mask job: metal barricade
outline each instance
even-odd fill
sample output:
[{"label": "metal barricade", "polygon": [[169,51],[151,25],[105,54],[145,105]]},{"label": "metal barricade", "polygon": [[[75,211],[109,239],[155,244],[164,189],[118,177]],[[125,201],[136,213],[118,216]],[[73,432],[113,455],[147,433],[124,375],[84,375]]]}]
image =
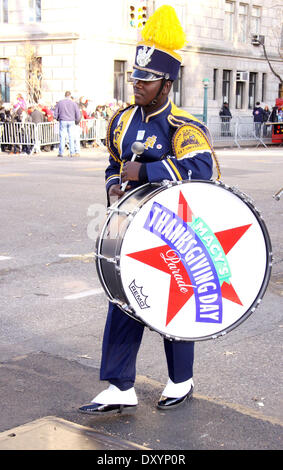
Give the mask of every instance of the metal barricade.
[{"label": "metal barricade", "polygon": [[54,121],[50,122],[46,122],[37,124],[37,130],[38,144],[39,148],[43,146],[59,144],[60,139],[59,134],[59,122],[57,121]]},{"label": "metal barricade", "polygon": [[276,123],[268,122],[264,122],[262,126],[262,138],[265,139],[272,139],[272,133],[273,125]]},{"label": "metal barricade", "polygon": [[[15,153],[28,153],[39,152],[42,147],[58,145],[60,141],[60,125],[58,121],[54,121],[35,124],[28,122],[24,123],[18,122],[0,122],[0,150],[6,149],[9,145],[12,151],[16,147]],[[98,145],[102,145],[106,135],[108,122],[103,119],[91,119],[87,120],[82,120],[76,127],[76,132],[75,139],[77,138],[80,142],[91,141],[96,142]]]},{"label": "metal barricade", "polygon": [[219,119],[217,120],[213,120],[208,124],[208,128],[212,137],[213,143],[222,143],[233,146],[235,143],[239,148],[239,144],[237,142],[236,136],[237,122],[230,119]]},{"label": "metal barricade", "polygon": [[37,142],[38,142],[36,124],[27,122],[26,123],[18,122],[2,122],[0,125],[0,143],[1,151],[3,146],[11,146],[10,150],[14,149],[14,153],[24,152],[29,153],[36,151],[38,147]]},{"label": "metal barricade", "polygon": [[270,123],[255,123],[252,117],[243,115],[233,119],[212,117],[210,118],[208,126],[210,133],[215,144],[228,145],[233,146],[235,143],[239,149],[241,145],[249,143],[255,143],[257,146],[262,145],[266,148],[266,143],[269,143],[271,138],[271,128]]},{"label": "metal barricade", "polygon": [[80,141],[93,141],[95,140],[95,136],[96,120],[94,119],[87,119],[85,120],[81,120],[79,124],[80,130]]},{"label": "metal barricade", "polygon": [[262,123],[248,123],[238,122],[237,125],[236,139],[237,143],[240,147],[239,141],[244,142],[250,142],[252,141],[257,143],[257,146],[261,144],[265,147],[267,147],[265,143],[262,138]]},{"label": "metal barricade", "polygon": [[[60,125],[58,121],[51,121],[37,124],[28,122],[24,123],[18,122],[0,122],[0,150],[7,149],[16,153],[22,152],[27,153],[39,152],[44,147],[58,145],[60,141]],[[234,146],[235,145],[240,149],[242,144],[252,143],[266,147],[266,143],[270,143],[272,135],[272,125],[275,123],[254,123],[250,116],[243,116],[230,119],[213,116],[209,119],[208,128],[214,145]],[[75,139],[84,145],[87,142],[93,142],[99,145],[103,145],[107,134],[108,121],[104,119],[90,119],[82,120],[76,127],[76,132]]]},{"label": "metal barricade", "polygon": [[80,140],[83,141],[94,141],[98,144],[101,145],[103,140],[106,138],[107,127],[108,123],[106,120],[102,119],[97,119],[93,118],[95,119],[82,120],[79,125],[81,129],[80,134]]},{"label": "metal barricade", "polygon": [[100,144],[102,143],[102,141],[106,139],[106,138],[108,123],[109,122],[104,119],[96,119],[95,138],[96,142]]}]

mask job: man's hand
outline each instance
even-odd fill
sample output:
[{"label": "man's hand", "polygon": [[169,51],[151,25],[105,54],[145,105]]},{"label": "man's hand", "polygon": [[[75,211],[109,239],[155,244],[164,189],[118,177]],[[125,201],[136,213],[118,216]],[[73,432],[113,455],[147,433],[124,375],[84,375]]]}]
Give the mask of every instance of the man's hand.
[{"label": "man's hand", "polygon": [[115,199],[120,199],[120,197],[124,196],[125,192],[120,190],[120,184],[112,184],[112,186],[110,186],[108,194],[109,198],[114,200]]},{"label": "man's hand", "polygon": [[110,186],[108,194],[111,206],[114,202],[115,202],[125,194],[125,191],[122,191],[120,188],[120,184],[115,184]]},{"label": "man's hand", "polygon": [[122,182],[131,181],[139,181],[139,173],[141,165],[141,163],[133,161],[134,162],[129,161],[131,162],[126,162],[123,167],[123,169],[121,174],[122,180]]}]

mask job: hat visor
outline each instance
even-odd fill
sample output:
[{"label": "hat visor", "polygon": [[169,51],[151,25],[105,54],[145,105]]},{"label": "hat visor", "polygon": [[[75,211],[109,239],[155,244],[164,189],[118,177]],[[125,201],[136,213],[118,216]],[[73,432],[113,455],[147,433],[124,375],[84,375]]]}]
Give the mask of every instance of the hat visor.
[{"label": "hat visor", "polygon": [[163,78],[161,75],[154,74],[154,73],[143,70],[138,69],[134,69],[131,75],[131,79],[134,80],[151,81],[155,81],[159,80]]}]

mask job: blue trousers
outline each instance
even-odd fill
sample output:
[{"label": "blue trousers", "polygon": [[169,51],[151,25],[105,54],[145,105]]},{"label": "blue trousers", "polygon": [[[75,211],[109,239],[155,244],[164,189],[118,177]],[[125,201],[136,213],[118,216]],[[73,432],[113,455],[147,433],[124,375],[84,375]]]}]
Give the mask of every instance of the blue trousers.
[{"label": "blue trousers", "polygon": [[75,133],[76,132],[75,121],[60,121],[59,130],[60,137],[59,150],[59,155],[63,155],[65,148],[66,138],[68,135],[69,141],[69,146],[70,154],[72,155],[75,153],[74,140],[76,136]]},{"label": "blue trousers", "polygon": [[[127,390],[134,385],[136,374],[136,359],[143,335],[144,325],[133,319],[119,309],[116,305],[109,303],[109,309],[104,333],[102,349],[102,356],[100,372],[100,379],[109,381],[111,384],[115,385],[121,390]],[[167,363],[169,377],[175,383],[179,383],[189,379],[193,376],[194,346],[194,342],[182,342],[170,341],[164,338],[164,346]]]}]

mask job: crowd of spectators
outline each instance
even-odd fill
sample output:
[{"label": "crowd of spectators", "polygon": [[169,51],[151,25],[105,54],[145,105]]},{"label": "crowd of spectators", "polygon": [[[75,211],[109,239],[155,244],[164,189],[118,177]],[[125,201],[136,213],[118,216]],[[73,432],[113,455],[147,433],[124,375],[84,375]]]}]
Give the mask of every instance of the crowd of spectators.
[{"label": "crowd of spectators", "polygon": [[[0,95],[0,123],[14,122],[23,123],[33,123],[37,124],[47,122],[55,121],[54,114],[56,103],[52,104],[45,102],[42,100],[35,104],[28,104],[22,95],[18,94],[14,103],[3,103]],[[93,101],[82,96],[78,99],[71,97],[79,106],[81,118],[79,125],[84,129],[87,120],[96,119],[100,119],[105,121],[109,121],[114,113],[120,108],[124,108],[130,104],[115,99],[105,104],[95,105]],[[15,145],[3,144],[1,150],[8,151],[11,153],[20,153],[19,146]],[[83,147],[87,147],[87,142],[82,140],[81,144]],[[41,149],[44,150],[49,150],[50,146],[46,146]],[[96,142],[92,142],[92,146],[97,146]],[[26,153],[29,153],[29,148]]]},{"label": "crowd of spectators", "polygon": [[[30,105],[26,103],[22,95],[18,93],[16,101],[14,104],[7,103],[3,103],[0,96],[0,122],[5,122],[9,121],[16,122],[32,122],[36,123],[43,122],[50,122],[54,120],[54,116],[53,116],[56,103],[50,104],[40,100],[38,103]],[[115,112],[120,108],[124,108],[130,104],[114,99],[108,103],[94,106],[93,102],[83,96],[78,99],[72,98],[78,103],[81,113],[81,120],[92,119],[103,119],[108,121]]]}]

